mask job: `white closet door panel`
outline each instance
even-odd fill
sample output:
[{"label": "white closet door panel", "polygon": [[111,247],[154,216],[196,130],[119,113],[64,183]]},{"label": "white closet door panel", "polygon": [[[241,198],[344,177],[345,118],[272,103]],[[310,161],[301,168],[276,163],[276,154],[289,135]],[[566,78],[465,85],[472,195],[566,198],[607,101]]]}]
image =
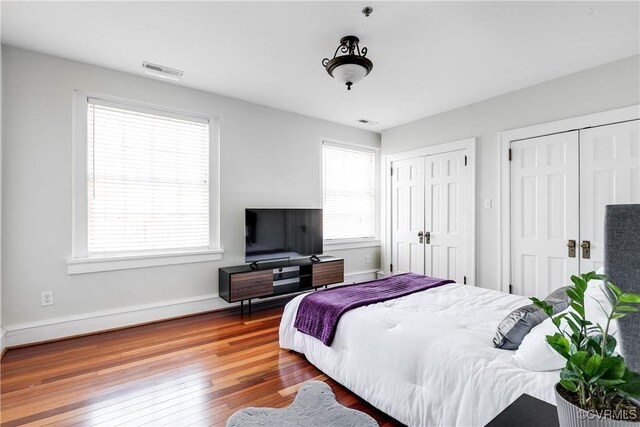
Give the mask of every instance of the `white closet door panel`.
[{"label": "white closet door panel", "polygon": [[617,204],[640,203],[640,120],[580,130],[580,240],[590,242],[590,258],[584,259],[581,249],[580,272],[586,272],[596,270],[602,267],[604,255],[604,207],[609,204]]},{"label": "white closet door panel", "polygon": [[465,151],[455,151],[426,157],[425,168],[425,231],[430,233],[430,243],[425,243],[425,275],[455,280],[456,282],[463,283],[467,265],[467,259],[466,238],[471,229],[470,225],[470,199],[466,193],[469,186],[468,168],[464,166]]},{"label": "white closet door panel", "polygon": [[578,132],[565,133],[512,142],[511,183],[511,210],[512,262],[511,283],[515,294],[544,297],[552,291],[568,283],[570,275],[578,273],[578,257],[568,257],[567,240],[578,240]]},{"label": "white closet door panel", "polygon": [[416,158],[393,162],[392,167],[393,172],[392,179],[392,211],[391,215],[392,229],[392,261],[394,274],[409,272],[424,274],[424,245],[419,240],[418,233],[424,230],[424,213],[425,205],[424,196],[425,192],[424,185],[425,180],[424,171],[424,158]]}]

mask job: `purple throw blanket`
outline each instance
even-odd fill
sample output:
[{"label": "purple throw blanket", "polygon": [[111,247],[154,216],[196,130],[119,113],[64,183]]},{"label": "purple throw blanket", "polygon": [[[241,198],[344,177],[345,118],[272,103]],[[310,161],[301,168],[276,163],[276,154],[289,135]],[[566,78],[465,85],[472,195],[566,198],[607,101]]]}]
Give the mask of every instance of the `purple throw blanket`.
[{"label": "purple throw blanket", "polygon": [[322,341],[325,345],[330,346],[334,338],[339,320],[343,314],[352,309],[396,298],[454,282],[453,280],[447,280],[410,273],[406,273],[355,285],[349,285],[312,293],[302,299],[298,308],[294,325],[299,331],[312,336]]}]

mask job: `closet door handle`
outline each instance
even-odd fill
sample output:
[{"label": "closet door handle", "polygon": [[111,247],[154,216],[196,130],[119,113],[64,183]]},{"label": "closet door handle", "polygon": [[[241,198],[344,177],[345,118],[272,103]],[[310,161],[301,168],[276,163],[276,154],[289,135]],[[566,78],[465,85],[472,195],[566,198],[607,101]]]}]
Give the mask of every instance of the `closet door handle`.
[{"label": "closet door handle", "polygon": [[568,240],[567,244],[568,250],[568,257],[573,258],[577,257],[576,256],[576,241],[574,240]]},{"label": "closet door handle", "polygon": [[419,243],[422,244],[423,242],[423,238],[424,234],[421,230],[419,233],[418,231]]},{"label": "closet door handle", "polygon": [[585,259],[590,259],[590,241],[585,240],[581,242],[582,254],[582,258]]},{"label": "closet door handle", "polygon": [[430,232],[426,232],[425,235],[426,240],[426,244],[430,244],[431,237],[431,233]]}]

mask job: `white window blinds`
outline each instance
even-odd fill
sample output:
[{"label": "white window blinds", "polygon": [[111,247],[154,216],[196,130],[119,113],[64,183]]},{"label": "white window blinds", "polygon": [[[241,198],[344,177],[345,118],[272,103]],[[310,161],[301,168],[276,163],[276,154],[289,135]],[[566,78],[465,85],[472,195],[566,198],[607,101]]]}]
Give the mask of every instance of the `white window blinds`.
[{"label": "white window blinds", "polygon": [[353,148],[323,143],[323,212],[324,224],[323,229],[324,239],[370,238],[375,236],[375,154],[372,150]]},{"label": "white window blinds", "polygon": [[177,249],[204,249],[209,247],[209,125],[207,120],[127,106],[89,98],[88,106],[88,256],[145,252],[165,252]]}]

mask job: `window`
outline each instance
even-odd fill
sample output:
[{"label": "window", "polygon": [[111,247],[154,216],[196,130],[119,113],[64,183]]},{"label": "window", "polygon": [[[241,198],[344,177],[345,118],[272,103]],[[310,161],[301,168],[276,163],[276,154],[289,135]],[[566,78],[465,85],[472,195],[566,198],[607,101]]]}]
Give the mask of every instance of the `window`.
[{"label": "window", "polygon": [[[212,188],[218,189],[211,181],[211,124],[209,119],[85,96],[75,118],[82,123],[76,131],[75,156],[75,182],[74,259],[69,264],[97,259],[185,254],[205,254],[216,246],[212,226]],[[156,265],[211,260],[206,258],[193,261],[183,259],[151,264]],[[115,268],[96,268],[89,271],[97,271],[125,268],[120,264]]]},{"label": "window", "polygon": [[375,178],[376,174],[376,154],[374,150],[339,144],[324,141],[323,146],[323,212],[324,222],[323,231],[325,240],[371,238],[375,238],[376,200]]}]

